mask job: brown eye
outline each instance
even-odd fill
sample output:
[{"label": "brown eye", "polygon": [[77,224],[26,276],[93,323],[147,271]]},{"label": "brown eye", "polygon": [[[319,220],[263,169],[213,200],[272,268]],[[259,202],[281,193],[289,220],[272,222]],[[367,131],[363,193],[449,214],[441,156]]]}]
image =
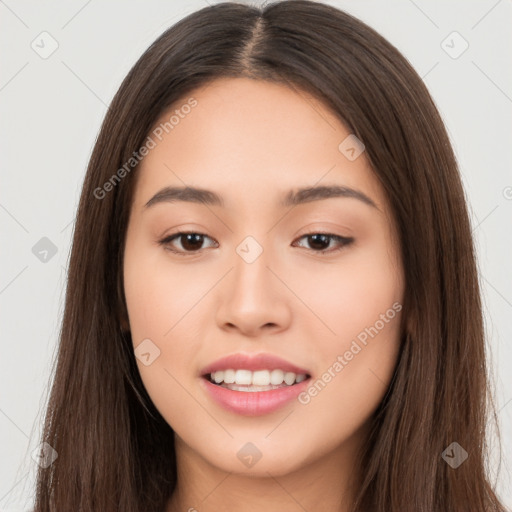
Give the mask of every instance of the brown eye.
[{"label": "brown eye", "polygon": [[[179,255],[190,255],[200,252],[206,239],[211,240],[218,246],[216,241],[204,234],[192,232],[179,232],[165,238],[158,243],[163,246],[168,250]],[[309,233],[299,238],[299,240],[306,239],[309,246],[307,249],[316,253],[325,254],[335,252],[342,249],[352,243],[354,239],[326,233]],[[331,242],[335,242],[334,248],[330,248]],[[180,246],[176,247],[178,241]]]},{"label": "brown eye", "polygon": [[[309,233],[299,238],[299,240],[306,239],[310,246],[310,250],[314,252],[321,253],[328,253],[343,249],[346,246],[352,243],[354,240],[353,238],[349,238],[327,233]],[[328,249],[331,241],[337,242],[338,246],[333,249]]]},{"label": "brown eye", "polygon": [[[214,240],[204,234],[192,232],[179,232],[167,237],[159,242],[160,244],[165,246],[169,250],[177,254],[184,255],[188,253],[192,254],[201,250],[205,239]],[[180,241],[181,248],[176,249],[171,246],[176,241]]]}]

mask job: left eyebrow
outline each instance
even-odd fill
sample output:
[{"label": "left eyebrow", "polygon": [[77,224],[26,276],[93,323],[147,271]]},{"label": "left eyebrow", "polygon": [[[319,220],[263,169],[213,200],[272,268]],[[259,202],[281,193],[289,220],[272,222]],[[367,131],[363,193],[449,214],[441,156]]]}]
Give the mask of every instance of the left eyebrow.
[{"label": "left eyebrow", "polygon": [[[361,191],[348,187],[336,185],[327,186],[307,187],[289,191],[279,205],[283,207],[293,206],[309,202],[339,197],[356,199],[373,208],[379,209],[374,201]],[[145,205],[145,209],[159,203],[170,203],[180,201],[196,203],[215,206],[224,206],[224,202],[221,196],[210,190],[192,187],[165,187],[155,194]]]},{"label": "left eyebrow", "polygon": [[170,203],[180,201],[199,203],[215,206],[224,206],[222,198],[214,192],[209,190],[192,187],[165,187],[158,192],[146,203],[144,207],[147,208],[159,203],[166,202]]}]

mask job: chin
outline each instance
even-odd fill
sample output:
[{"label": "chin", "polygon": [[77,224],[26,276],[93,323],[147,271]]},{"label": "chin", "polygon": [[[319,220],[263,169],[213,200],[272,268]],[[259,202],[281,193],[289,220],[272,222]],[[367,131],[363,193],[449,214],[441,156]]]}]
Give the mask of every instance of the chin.
[{"label": "chin", "polygon": [[269,433],[260,436],[249,435],[243,440],[239,437],[228,442],[219,442],[216,448],[212,450],[212,445],[206,446],[207,452],[201,454],[210,464],[225,472],[247,476],[267,478],[271,475],[275,477],[286,475],[302,468],[308,458],[306,453],[301,454],[297,451],[304,446],[304,441],[299,439],[296,446],[290,446],[279,442],[278,446],[264,437]]}]

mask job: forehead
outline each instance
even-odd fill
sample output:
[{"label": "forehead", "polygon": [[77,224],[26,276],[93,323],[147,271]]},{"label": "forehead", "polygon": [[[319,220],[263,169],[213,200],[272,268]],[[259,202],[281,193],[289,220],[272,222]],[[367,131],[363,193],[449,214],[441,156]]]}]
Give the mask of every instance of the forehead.
[{"label": "forehead", "polygon": [[318,99],[295,87],[245,78],[222,78],[196,89],[172,105],[155,124],[149,135],[156,144],[143,159],[137,171],[136,201],[140,204],[147,201],[160,189],[167,186],[194,186],[219,191],[225,202],[255,198],[282,202],[285,193],[292,188],[336,183],[361,190],[374,197],[377,203],[382,201],[381,191],[363,153],[352,162],[338,147],[351,133],[337,116]]}]

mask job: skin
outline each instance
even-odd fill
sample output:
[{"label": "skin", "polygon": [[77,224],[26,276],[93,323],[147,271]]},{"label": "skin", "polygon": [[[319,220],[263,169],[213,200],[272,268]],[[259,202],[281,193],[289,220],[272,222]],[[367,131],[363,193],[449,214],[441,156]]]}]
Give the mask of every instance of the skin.
[{"label": "skin", "polygon": [[[222,78],[194,91],[169,113],[192,96],[199,102],[144,158],[139,169],[125,247],[124,280],[130,327],[134,348],[148,337],[161,354],[148,366],[137,361],[142,380],[154,404],[175,432],[178,473],[178,487],[168,504],[167,511],[253,511],[346,510],[359,476],[353,471],[367,437],[370,417],[382,400],[393,373],[399,349],[401,313],[397,312],[361,350],[306,404],[294,400],[273,413],[251,418],[224,410],[205,393],[200,380],[200,369],[223,356],[240,352],[274,354],[308,370],[313,382],[324,374],[365,328],[372,326],[396,303],[401,304],[404,290],[402,265],[386,198],[363,153],[351,162],[337,147],[351,133],[324,104],[304,92],[276,84],[244,78]],[[283,208],[278,203],[291,188],[330,184],[349,186],[366,194],[376,203],[376,209],[354,198],[335,197]],[[185,202],[159,203],[144,209],[144,205],[163,187],[188,185],[209,189],[224,197],[224,207]],[[190,248],[185,237],[176,239],[167,246],[186,253],[181,257],[157,242],[179,230],[208,235]],[[264,248],[262,254],[249,265],[235,250],[250,235]],[[248,469],[236,454],[249,441],[261,451],[261,459]],[[304,234],[325,233],[354,238],[353,243],[333,252],[341,245],[331,237],[322,245]],[[168,112],[155,126],[169,118]]]}]

